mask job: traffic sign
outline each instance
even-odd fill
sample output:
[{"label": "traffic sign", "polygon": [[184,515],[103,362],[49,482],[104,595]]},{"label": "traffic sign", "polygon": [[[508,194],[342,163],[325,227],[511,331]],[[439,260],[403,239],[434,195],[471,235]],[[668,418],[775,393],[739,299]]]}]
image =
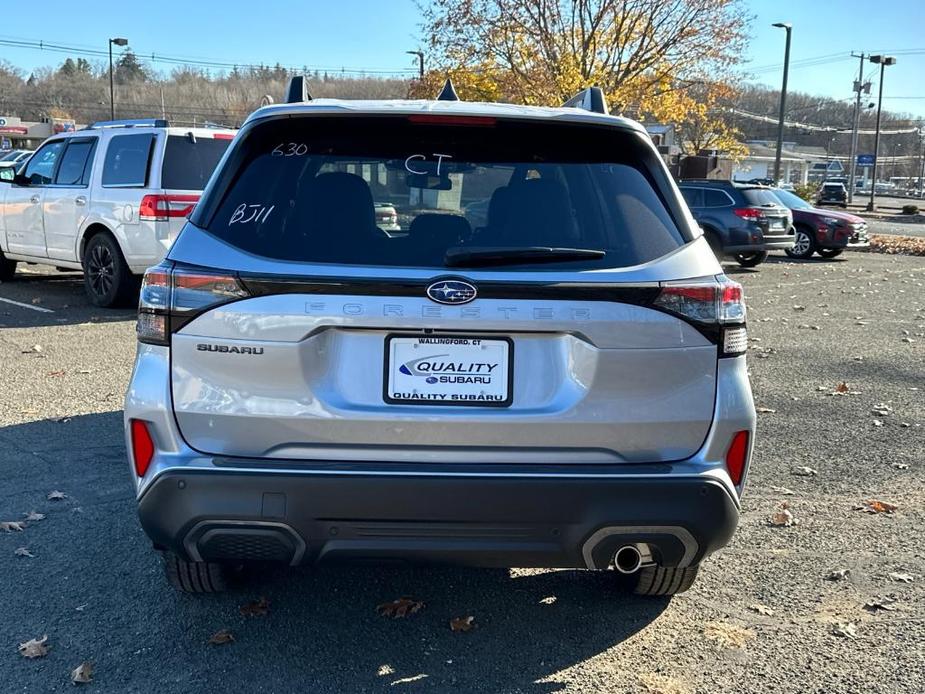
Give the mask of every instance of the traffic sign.
[{"label": "traffic sign", "polygon": [[858,154],[857,157],[857,162],[858,166],[865,167],[869,167],[874,165],[875,159],[875,154]]}]

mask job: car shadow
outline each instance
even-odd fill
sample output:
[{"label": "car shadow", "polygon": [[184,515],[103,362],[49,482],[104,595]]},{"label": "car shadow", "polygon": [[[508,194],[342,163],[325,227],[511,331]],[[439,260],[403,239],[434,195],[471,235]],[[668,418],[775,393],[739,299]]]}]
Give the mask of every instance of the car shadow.
[{"label": "car shadow", "polygon": [[134,306],[115,309],[109,309],[92,306],[85,293],[82,273],[74,271],[57,271],[44,268],[40,271],[18,271],[14,279],[0,283],[0,328],[21,328],[77,324],[89,322],[115,322],[135,319],[136,311]]},{"label": "car shadow", "polygon": [[[0,427],[0,516],[14,518],[33,509],[47,515],[15,535],[0,533],[0,553],[26,544],[37,558],[0,561],[0,585],[29,586],[28,599],[4,601],[0,609],[0,642],[17,643],[49,631],[56,661],[15,659],[3,677],[12,689],[44,691],[60,677],[60,663],[93,659],[96,668],[95,691],[147,691],[152,682],[171,683],[179,691],[228,692],[232,672],[234,691],[370,691],[404,686],[423,691],[559,691],[567,686],[557,674],[618,646],[654,622],[670,604],[668,598],[643,599],[619,592],[615,573],[572,570],[542,571],[372,564],[293,568],[259,564],[244,571],[226,594],[197,596],[178,593],[166,584],[158,557],[138,525],[131,476],[122,440],[122,412],[116,411],[58,420],[45,420]],[[378,615],[377,606],[403,597],[424,603],[419,612],[397,620]],[[240,607],[263,596],[270,603],[266,615],[243,616]],[[209,637],[224,628],[233,633],[233,644],[210,647]],[[450,620],[472,616],[473,627],[467,632],[451,630]],[[52,502],[45,497],[50,490],[64,491],[66,499]]]}]

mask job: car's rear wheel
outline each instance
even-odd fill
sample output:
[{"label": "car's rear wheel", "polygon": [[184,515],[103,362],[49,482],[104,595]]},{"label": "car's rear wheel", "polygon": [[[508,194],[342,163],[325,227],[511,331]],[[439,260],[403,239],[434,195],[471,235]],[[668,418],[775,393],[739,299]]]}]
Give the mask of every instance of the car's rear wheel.
[{"label": "car's rear wheel", "polygon": [[743,267],[754,267],[764,262],[767,258],[769,254],[766,250],[761,252],[758,252],[745,254],[741,253],[735,256],[736,261]]},{"label": "car's rear wheel", "polygon": [[0,281],[8,281],[14,278],[15,272],[16,272],[17,262],[6,258],[0,251]]},{"label": "car's rear wheel", "polygon": [[130,305],[136,301],[139,284],[139,279],[132,274],[115,240],[108,233],[98,233],[87,242],[83,258],[84,280],[85,290],[89,299],[94,305],[105,308]]},{"label": "car's rear wheel", "polygon": [[789,257],[797,259],[809,259],[817,248],[812,234],[806,228],[798,226],[795,230],[794,245],[791,249],[786,249],[785,252]]},{"label": "car's rear wheel", "polygon": [[165,573],[169,583],[178,590],[189,593],[215,593],[227,590],[229,568],[224,565],[212,562],[196,562],[188,561],[171,552],[163,552]]},{"label": "car's rear wheel", "polygon": [[824,258],[833,258],[837,257],[842,254],[844,249],[817,249],[817,253]]},{"label": "car's rear wheel", "polygon": [[711,249],[718,261],[722,262],[724,255],[721,240],[716,232],[710,229],[704,229],[704,236]]},{"label": "car's rear wheel", "polygon": [[619,575],[622,586],[637,595],[652,596],[668,596],[677,594],[687,591],[693,584],[698,574],[699,566],[675,568],[656,566],[647,566],[642,568],[634,574],[627,576]]}]

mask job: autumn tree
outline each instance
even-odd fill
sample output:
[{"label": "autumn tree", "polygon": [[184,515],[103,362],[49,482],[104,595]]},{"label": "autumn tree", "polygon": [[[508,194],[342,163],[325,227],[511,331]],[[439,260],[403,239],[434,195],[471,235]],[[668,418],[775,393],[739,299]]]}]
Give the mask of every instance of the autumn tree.
[{"label": "autumn tree", "polygon": [[446,75],[451,76],[464,99],[501,99],[536,105],[558,105],[589,84],[603,88],[613,112],[680,125],[686,120],[697,121],[700,132],[712,132],[715,146],[723,146],[734,140],[734,132],[724,131],[722,121],[712,124],[713,106],[703,109],[696,95],[707,96],[715,105],[746,44],[748,18],[740,0],[432,0],[422,5],[428,59],[435,68],[412,86],[412,94],[432,97]]}]

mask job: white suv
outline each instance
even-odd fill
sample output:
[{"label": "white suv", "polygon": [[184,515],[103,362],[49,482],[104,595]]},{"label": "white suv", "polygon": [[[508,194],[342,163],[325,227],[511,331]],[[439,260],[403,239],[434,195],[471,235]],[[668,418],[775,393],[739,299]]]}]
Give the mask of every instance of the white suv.
[{"label": "white suv", "polygon": [[82,131],[61,134],[44,142],[13,181],[0,183],[0,280],[12,279],[18,260],[84,271],[86,293],[93,304],[105,307],[128,304],[136,300],[140,274],[161,260],[198,200],[208,180],[234,136],[235,129],[171,127],[166,120],[97,122]]}]

